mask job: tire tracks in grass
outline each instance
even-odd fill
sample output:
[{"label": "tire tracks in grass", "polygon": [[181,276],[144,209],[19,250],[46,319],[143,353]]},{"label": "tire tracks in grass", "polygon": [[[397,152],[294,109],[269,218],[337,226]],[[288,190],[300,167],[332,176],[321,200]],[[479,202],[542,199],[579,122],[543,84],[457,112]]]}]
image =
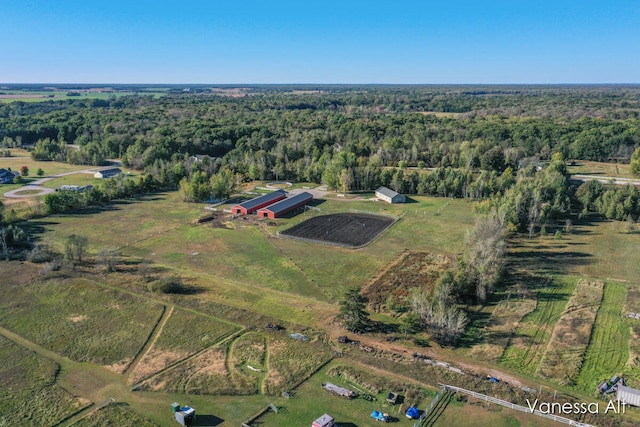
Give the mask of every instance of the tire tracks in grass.
[{"label": "tire tracks in grass", "polygon": [[[524,340],[527,345],[522,353],[513,348],[513,340],[510,341],[500,360],[500,364],[517,368],[522,371],[530,373],[535,372],[546,349],[544,345],[551,337],[554,325],[559,319],[563,310],[558,310],[559,303],[555,303],[556,301],[565,300],[562,308],[566,307],[569,298],[560,298],[564,293],[565,287],[560,284],[554,284],[553,280],[550,284],[541,289],[537,293],[537,307],[535,311],[525,317],[529,319],[523,319],[523,324],[535,326],[535,330],[533,334],[529,336],[525,335]],[[522,333],[523,326],[520,326],[515,333]],[[540,295],[543,292],[546,294],[542,299]]]}]

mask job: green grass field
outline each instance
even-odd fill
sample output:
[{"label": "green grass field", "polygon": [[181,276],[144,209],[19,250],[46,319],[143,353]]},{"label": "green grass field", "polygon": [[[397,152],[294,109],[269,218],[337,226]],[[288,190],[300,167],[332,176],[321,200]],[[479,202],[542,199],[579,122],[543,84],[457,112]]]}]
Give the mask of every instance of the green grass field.
[{"label": "green grass field", "polygon": [[[259,420],[267,425],[306,425],[325,412],[331,412],[339,422],[361,426],[378,425],[369,415],[377,402],[343,400],[318,389],[323,381],[341,382],[326,373],[329,366],[313,373],[333,357],[332,347],[322,332],[333,320],[338,308],[335,302],[347,287],[363,285],[404,251],[422,251],[452,257],[463,252],[465,231],[474,224],[474,202],[415,196],[415,203],[393,206],[365,200],[328,200],[319,204],[323,214],[353,209],[389,213],[403,217],[371,244],[356,251],[278,238],[276,232],[304,220],[305,214],[274,221],[275,225],[230,219],[231,229],[191,223],[205,214],[204,205],[182,203],[177,193],[163,193],[116,203],[110,206],[32,220],[22,225],[32,237],[62,251],[64,240],[72,233],[88,236],[88,264],[75,271],[58,272],[56,278],[21,280],[0,289],[0,324],[26,338],[75,360],[89,360],[123,369],[145,344],[156,324],[164,324],[147,353],[155,357],[142,390],[132,394],[124,378],[113,394],[131,405],[130,410],[159,425],[171,425],[169,404],[174,401],[201,406],[204,415],[237,425],[259,411],[269,399],[284,409],[277,414],[268,413]],[[532,383],[553,332],[581,276],[608,279],[574,390],[590,396],[593,382],[616,373],[640,377],[630,362],[629,343],[634,337],[619,310],[630,295],[624,286],[637,287],[640,267],[632,254],[637,253],[637,235],[625,231],[624,224],[594,221],[575,224],[573,232],[556,241],[550,236],[511,239],[508,269],[523,277],[532,295],[522,300],[500,301],[507,291],[500,288],[497,297],[478,314],[490,318],[486,331],[474,323],[480,342],[497,348],[485,349],[484,360],[500,361],[506,372],[522,373]],[[467,416],[479,416],[479,425],[542,425],[526,416],[452,403],[435,423],[455,423]],[[171,274],[178,274],[193,293],[188,295],[151,294],[136,270],[141,260],[148,261],[153,280]],[[436,383],[436,374],[412,364],[399,366],[390,355],[376,358],[374,375],[404,371],[407,378],[417,378],[424,384]],[[118,271],[90,281],[71,276],[90,273],[100,249],[120,249]],[[473,360],[474,348],[442,349],[433,349],[454,360]],[[266,320],[286,325],[287,331],[273,332],[263,330]],[[289,332],[307,333],[312,339],[309,343],[288,339]],[[363,352],[344,352],[356,364],[368,363]],[[228,322],[248,328],[249,332],[220,341],[241,328]],[[296,391],[289,401],[278,396],[283,390]],[[66,371],[62,377],[72,385],[73,373]],[[419,352],[424,344],[408,343]],[[248,364],[263,371],[250,371]],[[37,268],[26,262],[22,268]],[[106,384],[104,393],[113,391]]]},{"label": "green grass field", "polygon": [[614,163],[608,163],[579,160],[574,166],[568,166],[569,173],[573,174],[596,175],[625,178],[631,178],[635,177],[630,173],[630,164]]},{"label": "green grass field", "polygon": [[53,279],[17,285],[0,287],[0,323],[8,329],[48,349],[77,361],[89,361],[111,367],[116,371],[124,368],[133,358],[143,345],[161,313],[160,305],[148,302],[141,298],[113,290],[97,287],[86,279]]},{"label": "green grass field", "polygon": [[107,91],[103,92],[91,91],[78,91],[79,96],[68,96],[68,92],[77,92],[72,90],[43,90],[39,91],[21,90],[3,90],[0,96],[0,103],[8,103],[20,101],[23,102],[41,102],[63,100],[101,99],[106,100],[139,94],[150,95],[157,97],[163,96],[163,91],[160,87],[154,90],[151,90],[141,93],[129,91]]},{"label": "green grass field", "polygon": [[594,324],[589,345],[586,352],[581,370],[576,382],[576,387],[586,393],[594,393],[597,386],[604,378],[608,379],[615,375],[623,375],[628,378],[637,379],[640,372],[638,368],[633,369],[625,366],[629,356],[628,346],[630,334],[628,321],[623,317],[622,309],[627,294],[625,285],[618,283],[610,282],[605,284],[603,299]]},{"label": "green grass field", "polygon": [[56,383],[56,376],[59,369],[59,365],[0,336],[0,425],[7,426],[11,425],[32,426],[56,425],[60,421],[86,406],[87,402],[83,403]]}]

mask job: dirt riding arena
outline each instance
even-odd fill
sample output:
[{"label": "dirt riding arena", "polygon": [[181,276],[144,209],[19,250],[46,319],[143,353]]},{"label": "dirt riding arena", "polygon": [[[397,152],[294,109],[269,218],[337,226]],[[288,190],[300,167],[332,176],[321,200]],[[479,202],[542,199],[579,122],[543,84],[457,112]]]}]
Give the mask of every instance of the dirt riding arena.
[{"label": "dirt riding arena", "polygon": [[395,222],[394,218],[376,215],[345,213],[318,216],[309,219],[291,228],[280,233],[282,236],[348,247],[359,247],[364,246]]}]

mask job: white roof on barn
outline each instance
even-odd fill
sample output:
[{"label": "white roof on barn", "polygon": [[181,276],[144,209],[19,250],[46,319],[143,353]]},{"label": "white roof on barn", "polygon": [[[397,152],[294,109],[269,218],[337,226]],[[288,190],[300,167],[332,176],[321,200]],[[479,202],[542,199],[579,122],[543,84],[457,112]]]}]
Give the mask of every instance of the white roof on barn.
[{"label": "white roof on barn", "polygon": [[384,186],[382,186],[377,189],[376,188],[376,193],[379,193],[390,198],[394,198],[395,196],[399,195],[399,193]]}]

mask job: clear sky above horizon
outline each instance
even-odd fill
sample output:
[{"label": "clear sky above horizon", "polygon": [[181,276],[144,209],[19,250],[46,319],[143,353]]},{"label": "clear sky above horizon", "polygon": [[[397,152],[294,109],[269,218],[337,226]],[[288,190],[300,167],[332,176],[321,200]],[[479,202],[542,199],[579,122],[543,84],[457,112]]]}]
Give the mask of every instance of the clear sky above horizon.
[{"label": "clear sky above horizon", "polygon": [[640,0],[586,0],[434,1],[428,0],[364,1],[172,0],[0,0],[0,82],[7,83],[344,83],[455,84],[543,83],[640,83]]}]

